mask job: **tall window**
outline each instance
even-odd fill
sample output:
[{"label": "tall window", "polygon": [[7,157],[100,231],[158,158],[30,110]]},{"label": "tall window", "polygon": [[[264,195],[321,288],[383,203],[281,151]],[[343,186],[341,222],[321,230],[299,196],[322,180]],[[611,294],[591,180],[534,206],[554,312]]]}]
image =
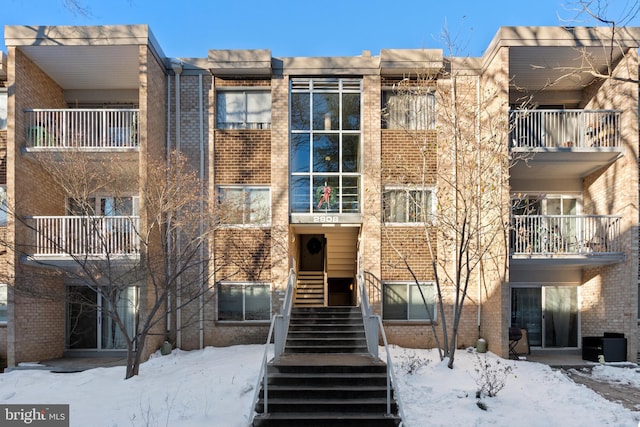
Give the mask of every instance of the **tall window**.
[{"label": "tall window", "polygon": [[435,304],[435,288],[433,283],[420,283],[420,286],[413,282],[390,282],[383,284],[383,319],[388,320],[427,321],[436,319]]},{"label": "tall window", "polygon": [[334,213],[360,213],[361,151],[361,99],[362,83],[360,79],[293,79],[291,83],[290,127],[291,212],[298,213],[329,212]]},{"label": "tall window", "polygon": [[434,213],[433,190],[422,188],[420,189],[399,187],[395,188],[391,187],[386,187],[383,196],[383,218],[385,223],[396,223],[400,224],[413,223],[426,223],[432,221],[434,217]]},{"label": "tall window", "polygon": [[7,224],[7,213],[8,215],[7,208],[7,198],[6,185],[0,185],[0,226],[6,226]]},{"label": "tall window", "polygon": [[385,121],[385,128],[390,129],[421,130],[433,130],[436,126],[436,98],[434,92],[417,89],[413,92],[399,93],[388,91],[383,92],[383,104],[386,108]]},{"label": "tall window", "polygon": [[216,113],[217,112],[217,129],[269,129],[271,126],[271,92],[262,90],[225,90],[217,91]]},{"label": "tall window", "polygon": [[218,287],[218,320],[223,321],[269,321],[271,314],[271,310],[270,285],[263,283],[220,283]]},{"label": "tall window", "polygon": [[218,206],[217,213],[219,223],[227,225],[242,225],[265,226],[270,225],[271,219],[271,210],[270,189],[267,187],[249,186],[218,186]]}]

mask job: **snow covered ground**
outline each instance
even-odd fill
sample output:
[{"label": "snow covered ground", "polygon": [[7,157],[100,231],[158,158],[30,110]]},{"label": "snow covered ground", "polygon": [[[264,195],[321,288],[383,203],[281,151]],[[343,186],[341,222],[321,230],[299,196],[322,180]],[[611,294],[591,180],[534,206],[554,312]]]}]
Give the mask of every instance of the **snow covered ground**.
[{"label": "snow covered ground", "polygon": [[[168,356],[155,355],[141,366],[140,376],[124,381],[124,367],[100,368],[77,373],[53,373],[41,370],[19,370],[0,374],[0,404],[70,404],[71,427],[136,427],[141,426],[194,427],[198,426],[243,427],[247,425],[249,409],[264,348],[260,345],[245,345],[188,352],[176,350]],[[439,361],[436,350],[418,350],[391,347],[406,419],[405,425],[413,427],[432,426],[564,426],[640,426],[640,412],[629,411],[619,404],[610,402],[584,386],[575,384],[563,374],[539,363],[499,359],[491,353],[479,355],[472,351],[457,351],[455,369],[451,370]],[[625,384],[640,388],[640,374],[635,367],[607,366],[594,366],[593,376],[608,381]],[[476,396],[478,376],[482,372],[493,374],[499,378],[506,373],[504,387],[494,398],[482,397],[480,408]],[[489,369],[477,369],[486,363]]]}]

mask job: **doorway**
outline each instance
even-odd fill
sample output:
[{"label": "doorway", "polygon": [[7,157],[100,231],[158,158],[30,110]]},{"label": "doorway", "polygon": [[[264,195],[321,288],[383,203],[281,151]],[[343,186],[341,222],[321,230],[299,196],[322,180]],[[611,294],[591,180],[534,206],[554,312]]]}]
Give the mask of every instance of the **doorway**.
[{"label": "doorway", "polygon": [[511,325],[527,330],[527,334],[530,346],[544,349],[559,348],[578,348],[579,327],[578,286],[540,286],[538,287],[513,287],[511,291]]},{"label": "doorway", "polygon": [[126,339],[116,322],[109,309],[114,306],[119,317],[124,323],[127,329],[127,335],[132,336],[135,330],[137,299],[137,288],[132,286],[120,289],[114,289],[111,297],[107,298],[105,294],[97,292],[93,289],[85,285],[68,285],[67,290],[66,335],[66,350],[91,350],[95,351],[114,350],[123,350],[127,348]]}]

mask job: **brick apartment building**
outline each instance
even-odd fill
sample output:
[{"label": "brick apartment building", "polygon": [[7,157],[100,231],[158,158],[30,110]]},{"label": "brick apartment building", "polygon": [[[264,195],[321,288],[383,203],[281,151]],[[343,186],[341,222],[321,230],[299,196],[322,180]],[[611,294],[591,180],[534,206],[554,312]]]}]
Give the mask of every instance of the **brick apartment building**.
[{"label": "brick apartment building", "polygon": [[[436,345],[431,324],[441,325],[441,313],[436,311],[433,260],[443,281],[445,316],[449,320],[455,295],[450,283],[460,276],[469,279],[457,346],[473,346],[480,336],[487,340],[489,350],[507,357],[510,325],[525,329],[532,350],[580,352],[583,337],[615,332],[627,337],[627,359],[636,360],[638,333],[638,28],[620,29],[612,42],[603,28],[501,27],[481,57],[447,58],[440,49],[413,50],[389,49],[353,57],[280,58],[268,50],[210,50],[201,58],[166,58],[147,25],[85,27],[5,26],[6,55],[0,52],[0,183],[3,187],[6,283],[0,289],[0,350],[8,366],[76,354],[113,354],[126,348],[112,320],[100,314],[107,301],[80,280],[79,260],[97,262],[108,256],[115,271],[145,259],[168,243],[157,239],[141,246],[133,229],[144,233],[153,221],[143,194],[156,162],[165,162],[173,150],[181,151],[207,199],[204,210],[220,221],[197,256],[208,261],[200,276],[202,294],[180,309],[174,297],[142,350],[144,359],[166,340],[183,349],[265,342],[272,314],[280,311],[291,268],[297,275],[294,305],[359,305],[358,280],[366,280],[370,303],[381,316],[390,343],[424,348]],[[83,198],[102,222],[100,230],[86,226],[86,215],[77,215],[77,202],[52,165],[70,159],[98,176],[105,164],[122,166],[121,181],[98,182]],[[118,309],[127,328],[135,328],[152,296],[147,277],[122,290]],[[460,234],[450,224],[472,214],[475,234],[470,240],[472,273],[458,272]],[[97,238],[104,243],[106,230],[119,230],[118,239],[108,237],[108,247],[89,244]],[[238,199],[240,208],[227,217],[220,213]],[[420,288],[431,310],[424,309]]]}]

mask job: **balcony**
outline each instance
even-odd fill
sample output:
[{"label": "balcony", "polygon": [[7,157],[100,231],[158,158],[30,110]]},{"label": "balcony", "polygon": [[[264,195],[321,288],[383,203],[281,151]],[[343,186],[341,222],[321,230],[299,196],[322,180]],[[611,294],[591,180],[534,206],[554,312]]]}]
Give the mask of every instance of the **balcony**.
[{"label": "balcony", "polygon": [[108,259],[112,260],[138,258],[140,246],[137,232],[139,225],[139,216],[36,216],[32,217],[34,234],[33,254],[29,257],[34,259],[65,260],[72,260],[79,257],[83,258]]},{"label": "balcony", "polygon": [[512,264],[540,262],[545,264],[586,265],[593,265],[614,263],[624,260],[624,255],[620,242],[620,217],[603,215],[512,215],[511,252]]},{"label": "balcony", "polygon": [[138,122],[139,118],[139,110],[135,109],[25,109],[27,151],[61,150],[70,149],[93,151],[137,150],[139,146]]},{"label": "balcony", "polygon": [[509,133],[510,150],[515,163],[512,169],[512,177],[519,179],[530,179],[533,175],[548,178],[572,178],[583,177],[613,162],[622,154],[621,133],[621,112],[616,110],[512,110],[509,114]]}]

